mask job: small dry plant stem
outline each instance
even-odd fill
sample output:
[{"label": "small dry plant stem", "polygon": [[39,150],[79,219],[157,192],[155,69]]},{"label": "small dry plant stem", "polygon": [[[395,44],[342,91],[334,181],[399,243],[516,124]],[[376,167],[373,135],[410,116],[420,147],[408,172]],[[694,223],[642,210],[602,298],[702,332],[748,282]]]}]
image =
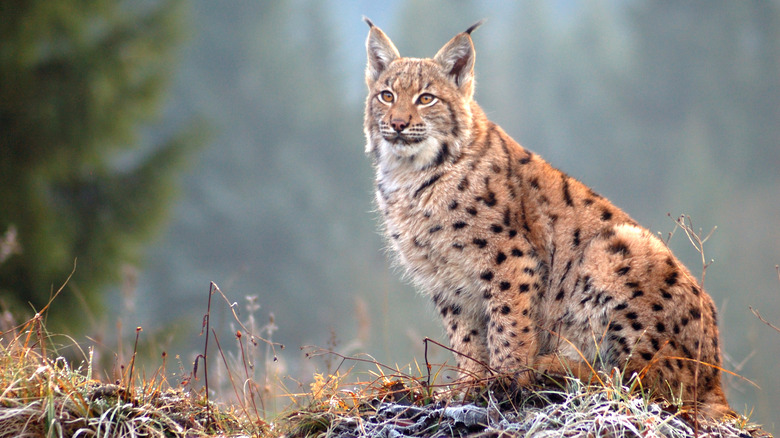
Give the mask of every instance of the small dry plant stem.
[{"label": "small dry plant stem", "polygon": [[205,402],[207,409],[209,422],[212,418],[209,400],[208,366],[207,358],[208,356],[208,349],[210,326],[211,298],[215,290],[219,290],[214,282],[210,282],[207,306],[207,311],[203,318],[201,335],[205,332],[205,342],[203,354],[196,355],[193,371],[193,376],[197,377],[198,362],[200,359],[203,363],[205,391]]},{"label": "small dry plant stem", "polygon": [[[241,352],[241,358],[245,373],[245,381],[244,385],[248,386],[250,402],[252,403],[252,407],[257,418],[260,418],[259,412],[257,406],[255,399],[256,393],[255,388],[255,384],[250,376],[249,369],[247,362],[246,354],[243,341],[242,334],[239,329],[236,333]],[[265,410],[264,404],[262,407],[263,411]],[[262,397],[261,400],[261,406],[262,404]]]},{"label": "small dry plant stem", "polygon": [[427,374],[426,389],[430,389],[431,385],[431,374],[432,366],[428,358],[428,344],[429,338],[423,338],[424,350],[424,357],[426,368]]},{"label": "small dry plant stem", "polygon": [[[703,289],[707,268],[711,265],[712,261],[707,261],[704,250],[704,243],[706,243],[718,227],[713,227],[707,235],[702,237],[703,232],[701,228],[697,232],[694,228],[690,216],[686,215],[682,215],[675,220],[676,225],[682,229],[690,242],[701,256],[702,269],[700,285]],[[698,436],[699,423],[698,418],[698,384],[693,389],[693,406],[696,419],[694,423],[694,435]],[[697,350],[697,355],[694,370],[694,382],[698,382],[701,360],[701,355],[703,342],[700,341]],[[703,307],[703,295],[699,296],[699,306]],[[703,331],[703,322],[700,321],[700,326]]]},{"label": "small dry plant stem", "polygon": [[[238,304],[230,301],[217,285],[216,283],[210,282],[207,305],[207,310],[203,317],[202,324],[201,335],[205,334],[205,340],[203,353],[196,356],[193,368],[193,376],[197,376],[199,360],[203,365],[203,370],[205,390],[205,400],[209,417],[209,422],[213,420],[209,398],[208,363],[208,352],[210,335],[213,335],[219,351],[222,356],[230,379],[236,393],[237,399],[242,399],[236,388],[230,368],[219,343],[216,332],[210,326],[212,295],[219,294],[228,306],[235,321],[241,329],[243,329],[253,342],[255,338],[267,344],[273,354],[274,360],[276,360],[276,347],[283,349],[284,345],[279,343],[273,342],[255,334],[242,323],[236,311]],[[246,354],[242,340],[242,332],[238,331],[237,333],[246,375],[246,384],[250,385],[249,390],[255,415],[260,418],[256,403],[254,399],[257,393],[254,383],[250,377],[247,363]],[[242,408],[246,413],[246,408],[242,403]]]},{"label": "small dry plant stem", "polygon": [[240,394],[236,385],[226,357],[222,348],[221,347],[217,334],[214,331],[214,336],[217,347],[226,369],[228,374],[228,378],[230,381],[237,399],[244,414],[248,419],[250,416],[248,412],[244,401]]},{"label": "small dry plant stem", "polygon": [[128,395],[132,397],[134,384],[133,376],[138,344],[140,333],[142,331],[142,327],[138,326],[136,329],[136,334],[133,352],[130,362],[130,366],[125,387],[128,388]]},{"label": "small dry plant stem", "polygon": [[[497,372],[486,363],[470,356],[454,349],[444,345],[430,338],[426,337],[423,341],[426,345],[426,353],[427,351],[427,343],[429,342],[453,353],[454,354],[464,357],[480,365],[493,377]],[[426,366],[430,367],[430,365],[427,361],[427,355],[426,357]]]},{"label": "small dry plant stem", "polygon": [[[759,320],[767,325],[771,328],[778,332],[780,332],[780,327],[778,327],[774,325],[763,317],[758,311],[751,306],[748,307],[751,311]],[[778,275],[778,281],[780,281],[780,265],[776,265],[775,267],[777,275]]]}]

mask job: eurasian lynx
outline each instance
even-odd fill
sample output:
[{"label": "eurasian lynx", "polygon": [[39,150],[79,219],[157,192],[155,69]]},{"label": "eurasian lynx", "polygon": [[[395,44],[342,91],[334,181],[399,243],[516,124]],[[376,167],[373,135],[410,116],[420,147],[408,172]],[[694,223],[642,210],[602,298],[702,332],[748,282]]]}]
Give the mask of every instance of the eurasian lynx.
[{"label": "eurasian lynx", "polygon": [[376,198],[390,245],[416,284],[429,294],[442,317],[464,379],[484,377],[487,370],[477,360],[498,371],[514,373],[520,384],[529,384],[532,370],[555,374],[570,372],[587,379],[590,367],[582,362],[583,356],[598,369],[620,368],[628,377],[635,373],[660,396],[680,398],[690,407],[697,400],[701,410],[714,417],[730,412],[721,384],[716,311],[712,301],[686,268],[673,256],[665,244],[608,201],[513,141],[500,127],[490,122],[473,98],[475,53],[470,34],[477,25],[454,37],[431,59],[403,58],[383,31],[366,20],[370,27],[367,43],[368,61],[366,72],[368,92],[365,116],[366,151],[373,160],[376,172]]}]

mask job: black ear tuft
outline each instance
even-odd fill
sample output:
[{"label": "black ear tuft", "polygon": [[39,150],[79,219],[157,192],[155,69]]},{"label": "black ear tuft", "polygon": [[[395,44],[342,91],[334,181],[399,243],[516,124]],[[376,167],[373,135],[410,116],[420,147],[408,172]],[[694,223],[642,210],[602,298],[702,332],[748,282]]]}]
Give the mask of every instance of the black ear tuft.
[{"label": "black ear tuft", "polygon": [[[370,29],[374,27],[374,23],[367,17],[366,16],[362,16],[363,21],[367,23]],[[481,22],[476,25],[477,26],[482,23]],[[474,27],[473,25],[472,27]]]},{"label": "black ear tuft", "polygon": [[[479,27],[486,22],[487,19],[482,19],[468,28],[465,32],[465,33],[470,35],[471,33]],[[363,18],[366,20],[367,20],[365,17]]]}]

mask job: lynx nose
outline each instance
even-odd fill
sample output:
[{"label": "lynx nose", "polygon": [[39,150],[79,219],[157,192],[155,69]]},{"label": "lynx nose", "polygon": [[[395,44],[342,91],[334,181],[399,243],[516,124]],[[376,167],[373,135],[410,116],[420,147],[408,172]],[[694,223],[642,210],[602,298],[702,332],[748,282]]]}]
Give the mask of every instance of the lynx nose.
[{"label": "lynx nose", "polygon": [[394,130],[398,133],[400,133],[409,125],[407,121],[404,120],[399,118],[395,118],[390,121],[390,123]]}]

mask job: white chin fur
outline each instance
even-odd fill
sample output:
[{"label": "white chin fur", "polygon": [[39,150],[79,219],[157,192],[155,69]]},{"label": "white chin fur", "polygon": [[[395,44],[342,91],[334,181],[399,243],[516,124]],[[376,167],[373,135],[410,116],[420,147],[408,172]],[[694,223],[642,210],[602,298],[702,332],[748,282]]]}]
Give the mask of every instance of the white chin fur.
[{"label": "white chin fur", "polygon": [[426,167],[435,160],[441,147],[441,142],[432,137],[428,137],[419,143],[406,144],[389,142],[385,140],[381,140],[380,148],[385,159],[389,158],[397,161],[396,165],[400,165],[403,163],[408,163],[419,169]]}]

